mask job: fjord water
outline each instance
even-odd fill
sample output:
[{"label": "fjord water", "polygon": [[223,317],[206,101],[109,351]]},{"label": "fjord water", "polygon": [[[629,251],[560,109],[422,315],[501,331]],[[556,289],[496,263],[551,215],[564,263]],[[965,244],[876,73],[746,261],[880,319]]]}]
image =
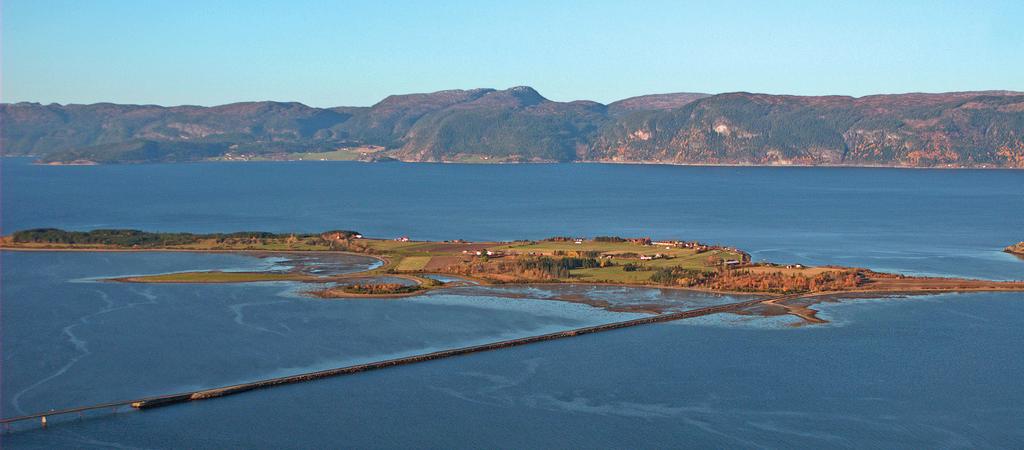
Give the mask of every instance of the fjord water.
[{"label": "fjord water", "polygon": [[[140,413],[99,415],[0,436],[9,447],[668,447],[1018,447],[1024,445],[1024,388],[1017,379],[1024,370],[1024,295],[1011,293],[930,296],[896,300],[861,300],[826,306],[823,315],[834,323],[793,329],[784,320],[722,316],[623,330],[286,387]],[[347,227],[375,236],[407,235],[421,239],[505,239],[608,234],[682,238],[738,245],[759,259],[868,266],[879,270],[1003,279],[1024,279],[1024,262],[998,250],[1024,237],[1024,172],[570,165],[483,166],[334,163],[288,163],[59,167],[31,166],[22,159],[2,160],[2,229],[129,227],[153,230],[214,231],[313,231]],[[236,255],[164,253],[1,253],[2,415],[186,390],[635,317],[578,304],[550,301],[552,291],[524,288],[509,296],[476,287],[396,301],[324,301],[301,296],[297,284],[205,285],[131,285],[96,281],[102,277],[183,270],[266,268],[275,262]],[[683,309],[730,299],[616,288],[587,294],[628,303],[667,302]],[[353,259],[351,271],[369,263]]]},{"label": "fjord water", "polygon": [[1024,265],[999,250],[1024,238],[1024,170],[919,170],[832,168],[683,167],[677,166],[572,164],[481,165],[324,162],[168,164],[128,166],[35,166],[26,158],[2,159],[2,226],[5,233],[34,226],[80,229],[128,227],[148,230],[214,232],[245,230],[312,232],[343,228],[378,237],[408,236],[427,240],[465,239],[476,240],[538,239],[556,235],[621,235],[687,239],[738,246],[759,259],[793,263],[853,265],[906,273],[1009,279],[1024,278]]},{"label": "fjord water", "polygon": [[844,326],[773,330],[680,322],[598,334],[585,338],[557,341],[347,377],[285,387],[163,409],[63,423],[48,430],[8,435],[9,443],[24,446],[100,446],[113,443],[138,448],[185,447],[234,448],[275,447],[522,448],[1019,448],[1024,440],[1024,392],[1018,380],[1024,365],[1019,353],[1024,302],[1004,294],[973,294],[891,302],[841,305],[834,309],[851,323]]},{"label": "fjord water", "polygon": [[[109,276],[227,268],[259,270],[273,263],[246,256],[206,253],[10,252],[3,259],[4,416],[218,386],[543,333],[636,317],[563,302],[513,300],[494,296],[500,292],[468,288],[435,293],[409,301],[338,301],[311,299],[300,294],[317,286],[296,283],[210,284],[139,284],[102,281]],[[675,303],[692,307],[736,301],[732,296],[690,295]],[[352,257],[351,271],[368,268],[370,258]],[[544,298],[551,290],[535,289],[521,293],[526,297]],[[677,292],[648,289],[645,296],[671,296]]]}]

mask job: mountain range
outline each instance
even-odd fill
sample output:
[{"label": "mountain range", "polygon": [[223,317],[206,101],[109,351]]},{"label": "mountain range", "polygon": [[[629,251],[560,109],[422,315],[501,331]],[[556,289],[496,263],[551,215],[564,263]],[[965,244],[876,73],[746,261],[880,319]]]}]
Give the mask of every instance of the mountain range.
[{"label": "mountain range", "polygon": [[504,90],[478,89],[389,96],[373,106],[318,108],[292,102],[246,102],[211,107],[99,104],[90,105],[21,103],[0,105],[0,144],[6,156],[33,156],[45,163],[129,163],[197,161],[215,159],[289,159],[298,155],[355,149],[359,158],[368,160],[530,162],[615,162],[701,164],[1024,168],[1024,93],[1005,91],[894,94],[859,97],[770,95],[739,92],[714,95],[695,93],[658,94],[629,98],[606,105],[591,101],[556,102],[547,99],[532,88],[520,86]]}]

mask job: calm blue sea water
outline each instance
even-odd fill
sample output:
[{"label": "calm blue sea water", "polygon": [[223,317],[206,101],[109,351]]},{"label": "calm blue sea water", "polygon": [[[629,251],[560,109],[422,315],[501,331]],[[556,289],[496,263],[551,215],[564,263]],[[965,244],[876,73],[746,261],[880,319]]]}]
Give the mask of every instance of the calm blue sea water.
[{"label": "calm blue sea water", "polygon": [[[541,300],[558,294],[550,288],[457,288],[399,301],[314,299],[300,295],[317,285],[283,282],[228,285],[120,283],[97,281],[112,276],[227,267],[257,269],[271,264],[256,258],[229,254],[42,252],[3,252],[3,320],[4,368],[2,388],[4,416],[229,384],[432,351],[640,317],[636,314],[616,314],[583,305]],[[663,300],[684,309],[736,301],[735,297],[646,289],[634,292],[636,299]],[[599,299],[602,291],[616,292],[615,288],[590,288]]]},{"label": "calm blue sea water", "polygon": [[999,250],[1024,238],[1024,171],[693,167],[630,165],[564,164],[520,165],[376,164],[337,162],[241,163],[116,166],[37,167],[24,158],[3,158],[2,163],[2,229],[6,232],[32,227],[94,228],[129,227],[152,230],[213,232],[247,230],[312,232],[349,227],[373,236],[439,240],[461,238],[474,240],[540,238],[556,235],[648,235],[658,238],[694,239],[739,246],[760,259],[811,264],[842,264],[919,274],[958,275],[1004,279],[1024,278],[1024,262]]},{"label": "calm blue sea water", "polygon": [[[0,435],[0,445],[15,448],[94,447],[657,447],[753,447],[1000,448],[1024,446],[1024,386],[1018,380],[1024,369],[1024,294],[935,295],[901,300],[861,300],[823,306],[831,325],[791,329],[791,319],[718,316],[624,330],[309,383],[153,411],[92,415],[48,428]],[[738,245],[762,259],[869,266],[880,270],[1004,279],[1024,279],[1024,262],[998,250],[1024,238],[1024,172],[857,169],[789,169],[574,165],[483,166],[332,163],[210,164],[78,167],[39,167],[11,158],[1,160],[3,231],[34,227],[131,227],[154,230],[221,231],[241,230],[302,231],[350,227],[375,236],[409,235],[421,239],[515,239],[564,234],[675,237]],[[635,317],[551,299],[560,295],[583,295],[623,303],[664,303],[682,309],[723,302],[730,298],[645,289],[517,288],[511,292],[473,286],[399,301],[328,301],[301,297],[292,283],[236,285],[137,285],[97,282],[97,277],[182,270],[267,268],[276,262],[227,254],[39,253],[0,252],[0,321],[3,359],[0,400],[3,415],[192,389]]]},{"label": "calm blue sea water", "polygon": [[688,321],[629,329],[285,387],[151,411],[100,415],[4,436],[4,445],[22,448],[127,446],[145,448],[332,448],[336,447],[447,448],[676,448],[1018,448],[1024,444],[1024,391],[1021,387],[1024,303],[1014,294],[971,294],[833,306],[831,313],[844,317],[844,325],[790,329]]}]

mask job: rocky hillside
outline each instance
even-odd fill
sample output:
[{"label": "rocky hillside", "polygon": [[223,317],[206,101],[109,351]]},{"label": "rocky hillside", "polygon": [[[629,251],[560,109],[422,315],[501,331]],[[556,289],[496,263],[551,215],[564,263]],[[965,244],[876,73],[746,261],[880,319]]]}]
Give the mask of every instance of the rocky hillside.
[{"label": "rocky hillside", "polygon": [[608,113],[615,116],[637,111],[645,111],[666,110],[678,108],[697,100],[711,96],[710,94],[694,93],[674,93],[670,94],[656,94],[633,97],[617,101],[608,105]]},{"label": "rocky hillside", "polygon": [[879,95],[858,98],[839,96],[809,97],[740,93],[713,95],[687,93],[640,96],[604,105],[591,101],[552,102],[527,86],[504,90],[480,89],[391,96],[370,107],[313,108],[298,103],[250,102],[211,107],[96,104],[92,105],[45,105],[26,103],[0,105],[0,144],[5,155],[33,155],[45,162],[97,162],[102,163],[204,160],[229,155],[242,157],[290,154],[359,146],[384,146],[386,156],[407,161],[564,161],[653,162],[694,164],[821,165],[864,165],[930,167],[1024,167],[1024,93],[995,91],[928,94]]},{"label": "rocky hillside", "polygon": [[999,92],[885,95],[858,98],[834,96],[806,97],[737,93],[718,95],[694,101],[677,109],[631,113],[603,128],[584,159],[604,161],[653,161],[681,163],[849,165],[874,165],[922,167],[943,166],[971,167],[978,166],[1024,167],[1024,94]]}]

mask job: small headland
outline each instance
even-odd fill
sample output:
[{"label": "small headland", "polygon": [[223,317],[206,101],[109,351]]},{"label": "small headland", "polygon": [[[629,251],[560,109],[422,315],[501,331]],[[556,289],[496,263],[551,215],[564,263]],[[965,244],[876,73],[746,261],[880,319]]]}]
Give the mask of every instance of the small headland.
[{"label": "small headland", "polygon": [[1016,256],[1024,258],[1024,241],[1023,241],[1016,244],[1009,246],[1004,249],[1004,252],[1012,254]]}]

